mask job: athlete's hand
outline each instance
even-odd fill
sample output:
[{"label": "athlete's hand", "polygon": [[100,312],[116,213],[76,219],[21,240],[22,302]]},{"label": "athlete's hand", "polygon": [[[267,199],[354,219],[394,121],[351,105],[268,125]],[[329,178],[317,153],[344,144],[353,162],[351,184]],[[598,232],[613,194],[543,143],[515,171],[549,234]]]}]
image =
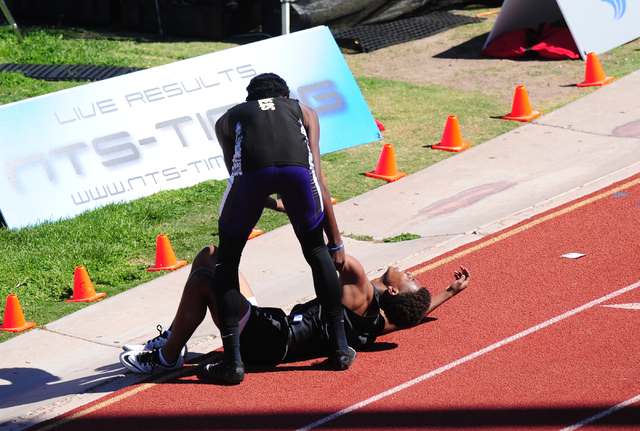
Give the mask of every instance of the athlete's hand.
[{"label": "athlete's hand", "polygon": [[266,199],[264,207],[275,211],[287,213],[281,198],[278,195],[277,199],[276,199],[269,197]]},{"label": "athlete's hand", "polygon": [[331,257],[335,267],[338,271],[342,270],[343,266],[345,265],[346,259],[346,254],[343,245],[343,247],[338,250],[334,251],[329,251]]},{"label": "athlete's hand", "polygon": [[280,199],[279,195],[277,199],[275,199],[276,205],[275,211],[287,213],[283,203],[281,197]]},{"label": "athlete's hand", "polygon": [[460,265],[460,270],[454,271],[454,277],[457,279],[446,290],[455,295],[462,291],[468,286],[471,276],[468,270],[464,267]]}]

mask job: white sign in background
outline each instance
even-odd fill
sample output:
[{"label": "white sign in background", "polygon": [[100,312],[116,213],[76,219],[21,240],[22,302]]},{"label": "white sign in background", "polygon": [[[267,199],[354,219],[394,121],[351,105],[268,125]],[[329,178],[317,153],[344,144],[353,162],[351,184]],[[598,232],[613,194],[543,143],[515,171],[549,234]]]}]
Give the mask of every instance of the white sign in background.
[{"label": "white sign in background", "polygon": [[598,54],[605,52],[640,37],[640,0],[505,0],[501,8],[500,13],[485,44],[485,47],[498,37],[512,30],[524,28],[537,28],[542,22],[551,24],[559,19],[564,18],[570,30],[582,58],[586,60],[586,55],[591,52]]},{"label": "white sign in background", "polygon": [[0,107],[0,210],[8,226],[14,228],[72,216],[107,203],[127,201],[163,190],[190,186],[208,179],[224,179],[228,177],[214,130],[215,121],[230,107],[245,100],[247,84],[254,75],[267,72],[277,73],[286,80],[294,96],[318,112],[321,128],[320,148],[323,154],[381,139],[379,130],[349,69],[328,28],[319,27],[146,70]]}]

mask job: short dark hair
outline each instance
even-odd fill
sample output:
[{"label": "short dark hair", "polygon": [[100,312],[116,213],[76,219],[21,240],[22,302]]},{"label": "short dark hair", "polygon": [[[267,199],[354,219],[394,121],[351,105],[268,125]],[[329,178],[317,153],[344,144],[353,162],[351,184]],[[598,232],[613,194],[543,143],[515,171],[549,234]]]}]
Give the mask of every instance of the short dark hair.
[{"label": "short dark hair", "polygon": [[426,288],[422,287],[416,291],[410,292],[405,292],[392,297],[382,308],[389,323],[404,329],[413,327],[419,324],[429,308],[431,303],[431,294]]},{"label": "short dark hair", "polygon": [[290,91],[286,82],[286,81],[276,74],[272,73],[263,73],[252,78],[246,90],[248,93],[246,100],[247,101],[259,100],[268,98],[289,97]]}]

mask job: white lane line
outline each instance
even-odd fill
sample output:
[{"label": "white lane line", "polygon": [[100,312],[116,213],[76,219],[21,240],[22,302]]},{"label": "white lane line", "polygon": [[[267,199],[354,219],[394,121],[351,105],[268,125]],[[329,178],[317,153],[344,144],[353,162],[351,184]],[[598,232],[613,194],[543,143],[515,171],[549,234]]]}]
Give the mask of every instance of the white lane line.
[{"label": "white lane line", "polygon": [[640,286],[640,280],[638,282],[595,300],[544,322],[473,353],[455,361],[409,381],[337,412],[297,430],[298,431],[304,431],[312,429],[346,414],[410,387],[414,385],[451,369],[492,351],[496,349],[533,333],[537,331],[611,299],[634,289]]},{"label": "white lane line", "polygon": [[640,310],[640,303],[629,303],[627,304],[619,304],[607,305],[603,305],[603,307],[618,308],[623,309]]},{"label": "white lane line", "polygon": [[572,431],[595,421],[616,411],[640,401],[640,395],[638,395],[613,407],[584,420],[571,426],[564,428],[559,431]]}]

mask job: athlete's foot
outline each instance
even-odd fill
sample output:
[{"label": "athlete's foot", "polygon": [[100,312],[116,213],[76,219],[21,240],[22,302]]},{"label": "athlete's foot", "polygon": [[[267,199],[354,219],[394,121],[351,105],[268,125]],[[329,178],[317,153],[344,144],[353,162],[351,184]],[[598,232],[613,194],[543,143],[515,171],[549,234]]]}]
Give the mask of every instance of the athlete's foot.
[{"label": "athlete's foot", "polygon": [[233,362],[226,364],[222,361],[215,364],[207,364],[199,371],[198,376],[199,379],[226,383],[231,384],[240,384],[244,379],[244,366],[242,362],[233,361]]},{"label": "athlete's foot", "polygon": [[135,373],[146,373],[150,374],[159,371],[176,370],[182,368],[184,364],[184,358],[180,355],[174,364],[163,364],[160,358],[159,348],[152,351],[137,351],[133,350],[129,351],[125,351],[120,354],[120,362],[127,368]]},{"label": "athlete's foot", "polygon": [[355,350],[349,346],[348,351],[339,350],[341,351],[335,351],[330,355],[329,359],[332,366],[335,370],[347,370],[356,358],[357,355]]}]

